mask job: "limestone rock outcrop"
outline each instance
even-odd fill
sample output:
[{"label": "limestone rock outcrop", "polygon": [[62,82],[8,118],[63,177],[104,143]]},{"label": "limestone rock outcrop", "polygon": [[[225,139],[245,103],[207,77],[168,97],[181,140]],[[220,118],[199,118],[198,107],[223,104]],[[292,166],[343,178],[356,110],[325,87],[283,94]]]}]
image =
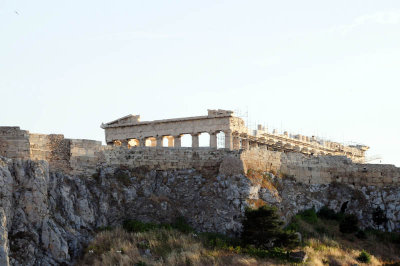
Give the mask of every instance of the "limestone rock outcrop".
[{"label": "limestone rock outcrop", "polygon": [[176,218],[182,216],[198,231],[211,231],[230,234],[238,234],[241,229],[241,221],[246,207],[257,202],[272,204],[277,206],[286,220],[299,211],[313,206],[318,209],[324,204],[338,211],[346,206],[345,212],[355,213],[360,219],[363,226],[378,227],[372,223],[371,211],[378,206],[385,212],[388,218],[388,223],[380,227],[387,230],[398,230],[400,226],[400,192],[398,187],[366,187],[356,188],[343,184],[318,184],[310,185],[298,182],[289,178],[281,178],[271,175],[268,179],[261,182],[235,172],[215,175],[205,174],[194,169],[166,170],[150,170],[143,167],[131,168],[122,165],[116,166],[102,165],[94,175],[69,175],[61,172],[49,171],[48,162],[16,159],[7,159],[0,156],[0,265],[72,265],[99,228],[105,226],[117,226],[125,219],[159,222],[171,222]]},{"label": "limestone rock outcrop", "polygon": [[71,176],[58,172],[50,172],[46,161],[13,160],[0,157],[0,265],[58,265],[63,263],[70,264],[76,259],[99,227],[120,225],[124,219],[137,219],[145,221],[172,222],[176,218],[182,216],[187,218],[189,223],[200,231],[216,231],[224,233],[234,233],[240,231],[241,225],[239,218],[243,212],[251,183],[247,178],[241,175],[227,177],[223,176],[205,177],[193,169],[174,171],[159,171],[140,168],[136,169],[126,169],[110,167],[101,168],[94,176]]}]

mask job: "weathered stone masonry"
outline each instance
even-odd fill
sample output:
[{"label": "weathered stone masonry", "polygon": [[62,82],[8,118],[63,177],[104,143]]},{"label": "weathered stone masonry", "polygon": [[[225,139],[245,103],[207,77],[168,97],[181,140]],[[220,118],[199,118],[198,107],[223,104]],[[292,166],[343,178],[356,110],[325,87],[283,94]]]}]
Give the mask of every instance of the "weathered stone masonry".
[{"label": "weathered stone masonry", "polygon": [[87,140],[65,139],[63,135],[59,134],[49,134],[51,135],[30,133],[26,130],[22,130],[18,127],[0,127],[0,156],[7,157],[13,159],[21,158],[22,159],[45,160],[49,162],[51,169],[61,170],[68,173],[72,172],[76,174],[95,170],[96,166],[100,157],[99,153],[103,148],[101,141]]},{"label": "weathered stone masonry", "polygon": [[355,164],[348,158],[344,156],[314,156],[293,152],[282,152],[265,149],[242,149],[238,150],[207,148],[179,148],[157,147],[144,147],[102,146],[100,141],[86,140],[65,139],[63,135],[57,135],[31,134],[27,131],[21,130],[17,127],[0,127],[0,155],[6,157],[49,161],[50,169],[58,170],[71,174],[83,174],[90,175],[96,172],[97,168],[102,165],[138,167],[144,166],[150,169],[167,170],[195,169],[199,171],[215,174],[219,173],[228,175],[233,171],[237,174],[247,174],[247,170],[252,170],[278,173],[283,176],[291,177],[300,182],[308,184],[327,184],[334,182],[359,186],[371,185],[375,186],[398,185],[400,181],[400,169],[392,165]]},{"label": "weathered stone masonry", "polygon": [[300,135],[296,135],[292,137],[286,132],[279,134],[276,132],[270,133],[259,124],[257,130],[251,130],[245,126],[245,122],[241,118],[234,116],[232,111],[222,110],[208,110],[208,116],[202,116],[140,122],[140,115],[129,115],[105,124],[100,125],[105,131],[107,145],[138,146],[155,146],[159,147],[163,146],[163,139],[168,138],[168,147],[173,147],[177,148],[181,147],[181,136],[184,134],[191,134],[192,138],[192,147],[199,147],[199,135],[202,133],[209,133],[210,137],[210,148],[217,148],[217,134],[223,132],[225,139],[225,148],[231,150],[264,148],[276,151],[297,152],[305,154],[318,155],[332,155],[345,156],[351,159],[355,162],[363,163],[365,158],[364,154],[369,147],[361,145],[351,146],[346,146],[339,143],[320,140],[313,136],[309,137]]}]

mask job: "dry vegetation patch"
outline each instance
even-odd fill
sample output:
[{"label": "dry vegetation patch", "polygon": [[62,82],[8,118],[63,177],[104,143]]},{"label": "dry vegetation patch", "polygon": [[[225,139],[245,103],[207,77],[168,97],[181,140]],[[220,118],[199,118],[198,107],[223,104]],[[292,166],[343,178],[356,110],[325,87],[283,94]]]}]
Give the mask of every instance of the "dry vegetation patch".
[{"label": "dry vegetation patch", "polygon": [[132,233],[120,228],[99,233],[85,251],[83,258],[79,261],[77,265],[176,265],[280,265],[270,260],[255,258],[245,255],[222,249],[214,249],[206,248],[200,239],[196,234],[185,234],[174,229],[165,229],[161,228],[155,229],[145,232],[138,232]]},{"label": "dry vegetation patch", "polygon": [[339,213],[333,214],[328,218],[323,218],[312,209],[303,212],[295,216],[292,222],[288,227],[301,233],[303,237],[303,245],[302,249],[307,252],[309,257],[308,262],[311,265],[363,265],[363,260],[368,260],[368,265],[400,265],[400,236],[398,233],[392,233],[376,231],[368,229],[364,231],[359,229],[350,233],[343,233],[340,229],[340,224],[345,221],[344,214]]},{"label": "dry vegetation patch", "polygon": [[[283,240],[288,241],[292,231],[301,232],[302,240],[296,251],[304,251],[309,256],[303,265],[400,265],[400,235],[396,233],[388,233],[369,230],[361,231],[354,225],[355,232],[342,233],[339,225],[354,220],[344,219],[345,215],[325,209],[325,213],[317,213],[312,209],[304,211],[295,216],[292,222],[282,230],[274,209],[263,205],[259,210],[246,210],[246,221],[244,221],[244,231],[248,238],[235,239],[216,233],[196,233],[184,220],[179,218],[173,224],[166,224],[144,223],[139,221],[130,220],[123,222],[123,228],[119,227],[111,230],[100,232],[86,249],[84,255],[77,265],[216,265],[300,265],[293,262],[288,244],[282,246]],[[273,247],[263,247],[268,239],[275,243]],[[345,226],[346,230],[353,227]],[[294,243],[294,239],[288,242]]]}]

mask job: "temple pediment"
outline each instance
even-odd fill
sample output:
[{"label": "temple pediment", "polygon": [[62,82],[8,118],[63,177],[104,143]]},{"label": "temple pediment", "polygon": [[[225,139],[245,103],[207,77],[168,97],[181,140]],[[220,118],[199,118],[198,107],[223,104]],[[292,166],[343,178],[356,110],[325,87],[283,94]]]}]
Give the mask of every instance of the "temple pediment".
[{"label": "temple pediment", "polygon": [[129,124],[133,124],[140,123],[140,115],[134,115],[130,114],[130,115],[125,116],[115,120],[101,125],[101,128],[105,128],[108,126],[124,125]]}]

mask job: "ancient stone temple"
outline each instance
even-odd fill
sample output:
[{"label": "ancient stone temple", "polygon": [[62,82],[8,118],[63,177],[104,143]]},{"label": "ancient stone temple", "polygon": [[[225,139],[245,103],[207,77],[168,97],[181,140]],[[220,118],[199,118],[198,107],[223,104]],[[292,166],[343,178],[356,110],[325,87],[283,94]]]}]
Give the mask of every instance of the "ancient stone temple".
[{"label": "ancient stone temple", "polygon": [[252,130],[246,127],[244,120],[234,115],[233,111],[219,110],[208,110],[208,116],[203,116],[189,117],[159,120],[149,121],[140,121],[140,115],[129,115],[101,125],[105,132],[106,141],[107,145],[131,146],[143,146],[162,147],[164,138],[168,139],[168,147],[173,147],[177,148],[181,147],[181,135],[188,134],[192,135],[192,147],[199,147],[199,135],[202,133],[209,133],[210,137],[210,148],[217,149],[217,134],[223,131],[224,139],[224,148],[231,150],[246,149],[255,149],[260,148],[274,151],[293,152],[298,152],[311,155],[334,155],[345,156],[356,162],[363,163],[365,156],[365,152],[369,147],[363,145],[347,146],[340,143],[320,140],[313,136],[311,137],[299,135],[290,135],[286,132],[279,134],[275,131],[271,134],[259,124],[257,130]]}]

